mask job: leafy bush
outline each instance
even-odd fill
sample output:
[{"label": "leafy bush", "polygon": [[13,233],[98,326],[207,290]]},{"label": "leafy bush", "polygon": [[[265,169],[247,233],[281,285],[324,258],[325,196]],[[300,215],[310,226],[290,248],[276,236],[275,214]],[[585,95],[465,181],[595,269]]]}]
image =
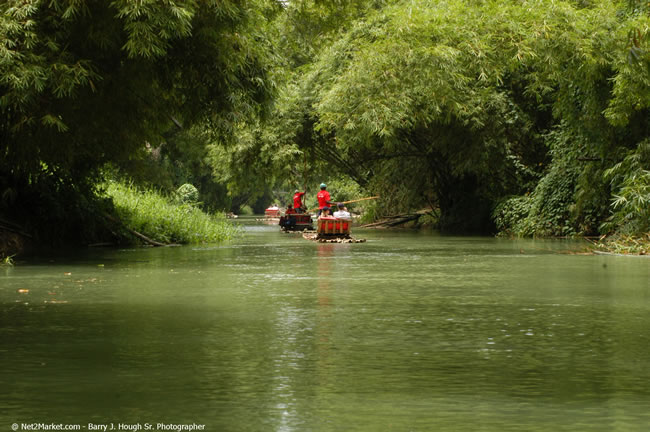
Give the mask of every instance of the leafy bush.
[{"label": "leafy bush", "polygon": [[254,212],[250,205],[244,205],[240,207],[239,215],[245,215],[250,216],[254,214]]},{"label": "leafy bush", "polygon": [[581,172],[581,166],[577,159],[579,154],[583,153],[583,142],[563,126],[545,136],[548,144],[552,158],[551,166],[530,195],[506,199],[499,204],[491,214],[501,234],[524,236],[557,236],[574,235],[578,233],[575,213],[576,189]]},{"label": "leafy bush", "polygon": [[575,186],[579,172],[577,167],[556,163],[551,168],[548,174],[540,181],[532,195],[532,201],[528,220],[523,225],[520,234],[528,236],[560,236],[577,234],[572,222],[571,208],[574,202]]},{"label": "leafy bush", "polygon": [[506,198],[498,204],[493,212],[492,216],[500,235],[518,235],[525,229],[521,226],[528,216],[532,206],[532,200],[530,196],[518,196]]},{"label": "leafy bush", "polygon": [[605,179],[610,181],[613,189],[612,207],[612,216],[600,227],[604,232],[609,233],[614,231],[624,235],[642,235],[650,231],[650,170],[644,168],[650,167],[650,138],[641,143],[636,150],[630,151],[623,160],[604,172]]},{"label": "leafy bush", "polygon": [[178,201],[183,204],[188,204],[195,205],[198,203],[199,193],[196,187],[189,183],[185,183],[177,189],[176,194]]}]

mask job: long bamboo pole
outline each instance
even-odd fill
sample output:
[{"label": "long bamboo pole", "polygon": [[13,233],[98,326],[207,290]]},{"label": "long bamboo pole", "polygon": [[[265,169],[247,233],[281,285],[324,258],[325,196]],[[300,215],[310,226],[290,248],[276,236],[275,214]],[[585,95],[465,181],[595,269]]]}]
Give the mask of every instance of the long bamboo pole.
[{"label": "long bamboo pole", "polygon": [[[346,204],[358,202],[366,200],[377,199],[381,197],[379,196],[371,196],[373,197],[369,197],[352,200],[341,202],[342,204]],[[315,211],[319,209],[319,207],[315,207],[317,208],[308,209],[307,212],[310,212]]]},{"label": "long bamboo pole", "polygon": [[380,198],[380,196],[374,196],[370,197],[363,198],[347,201],[341,202],[342,204],[346,204],[353,203],[361,201]]}]

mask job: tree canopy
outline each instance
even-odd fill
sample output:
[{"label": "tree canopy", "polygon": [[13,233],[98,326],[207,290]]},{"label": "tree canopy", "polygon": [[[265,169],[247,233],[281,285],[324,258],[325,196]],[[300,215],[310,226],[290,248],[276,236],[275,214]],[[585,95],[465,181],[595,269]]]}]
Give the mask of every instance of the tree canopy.
[{"label": "tree canopy", "polygon": [[[1,185],[3,213],[14,214],[34,197],[66,196],[55,191],[74,191],[76,205],[92,190],[96,175],[109,164],[171,190],[191,181],[213,208],[234,209],[261,199],[270,200],[272,191],[313,186],[328,178],[340,180],[341,191],[353,189],[382,195],[374,214],[439,207],[441,229],[451,231],[507,232],[524,235],[558,235],[647,230],[650,117],[650,9],[645,1],[571,0],[452,0],[220,1],[32,1],[1,1],[0,35]],[[148,162],[153,172],[141,168]]]},{"label": "tree canopy", "polygon": [[[580,166],[579,158],[607,160],[626,150],[634,150],[648,135],[648,13],[608,1],[579,2],[563,1],[421,1],[398,2],[356,22],[339,40],[324,48],[314,62],[306,69],[297,85],[288,86],[281,110],[288,142],[333,164],[360,183],[396,200],[383,200],[391,208],[429,204],[441,206],[443,228],[486,230],[490,211],[499,200],[511,194],[532,193],[543,175],[552,175],[561,154],[571,158],[580,173],[569,186],[572,204],[583,194],[582,207],[576,206],[572,228],[594,232],[596,219],[588,221],[587,214],[598,213],[602,202],[588,203],[584,196],[597,189],[597,196],[607,196],[605,184],[578,186],[586,171],[601,177],[607,162],[597,168]],[[562,142],[563,150],[552,150]]]},{"label": "tree canopy", "polygon": [[161,143],[166,135],[200,122],[210,123],[215,134],[226,133],[244,119],[254,117],[264,111],[273,91],[272,69],[274,52],[263,30],[267,14],[273,13],[273,5],[252,1],[141,1],[117,0],[109,2],[56,0],[47,2],[10,0],[0,3],[0,111],[2,115],[0,126],[0,192],[4,211],[16,216],[20,207],[50,199],[62,188],[92,187],[91,180],[108,161],[118,165],[138,157]]}]

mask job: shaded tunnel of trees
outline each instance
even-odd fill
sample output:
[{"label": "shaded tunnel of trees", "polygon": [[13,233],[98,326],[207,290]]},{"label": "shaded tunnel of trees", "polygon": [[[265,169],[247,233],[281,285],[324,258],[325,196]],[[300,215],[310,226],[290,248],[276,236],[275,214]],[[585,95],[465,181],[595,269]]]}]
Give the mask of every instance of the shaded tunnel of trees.
[{"label": "shaded tunnel of trees", "polygon": [[438,227],[445,232],[551,236],[610,234],[643,235],[650,230],[650,14],[648,3],[640,0],[410,1],[368,0],[279,2],[274,0],[153,2],[21,1],[0,1],[0,221],[5,230],[19,230],[45,243],[86,243],[100,240],[107,234],[102,212],[111,212],[111,202],[102,192],[102,182],[110,177],[128,178],[140,185],[169,192],[188,182],[197,187],[206,211],[238,211],[247,206],[259,212],[283,191],[306,187],[314,192],[321,181],[331,182],[333,195],[347,199],[352,192],[383,196],[367,210],[374,217],[429,208],[438,210]]}]

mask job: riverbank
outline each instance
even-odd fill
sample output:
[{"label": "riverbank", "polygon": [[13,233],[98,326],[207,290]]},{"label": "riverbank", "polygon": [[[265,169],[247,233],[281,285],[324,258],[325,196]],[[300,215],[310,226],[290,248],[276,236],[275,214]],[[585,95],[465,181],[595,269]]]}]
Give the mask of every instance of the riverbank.
[{"label": "riverbank", "polygon": [[601,238],[597,241],[593,242],[595,252],[604,253],[608,253],[618,255],[630,255],[645,256],[650,255],[650,233],[646,233],[641,236],[633,236],[619,235],[619,234]]},{"label": "riverbank", "polygon": [[6,264],[11,263],[11,258],[16,255],[23,253],[27,247],[28,239],[17,233],[2,229],[0,229],[0,264]]},{"label": "riverbank", "polygon": [[[589,253],[595,253],[619,255],[644,256],[650,255],[650,232],[645,234],[636,236],[616,234],[594,238],[575,236],[542,236],[537,238],[582,238],[590,244]],[[436,227],[438,215],[435,210],[427,209],[414,212],[387,216],[373,222],[362,224],[360,227],[378,229],[410,229],[414,230],[426,228],[432,229]],[[500,237],[516,238],[517,236],[501,232],[496,235]]]},{"label": "riverbank", "polygon": [[156,245],[175,244],[217,243],[233,238],[238,232],[237,227],[228,221],[224,213],[209,214],[200,209],[196,203],[181,202],[151,190],[143,190],[131,185],[119,182],[111,181],[106,184],[106,194],[113,200],[116,216],[114,221],[120,225],[116,228],[123,230],[123,235],[132,239]]},{"label": "riverbank", "polygon": [[86,211],[84,221],[77,228],[82,235],[75,241],[64,241],[69,236],[63,236],[62,240],[50,241],[38,235],[37,230],[27,228],[37,226],[32,223],[21,226],[14,221],[3,219],[0,225],[0,262],[10,261],[6,258],[28,254],[33,251],[73,247],[147,244],[155,246],[179,244],[217,243],[232,239],[240,232],[235,225],[228,221],[224,213],[210,214],[205,212],[195,203],[181,202],[151,190],[141,190],[132,185],[119,182],[108,182],[104,188],[104,195],[100,198],[108,201],[113,205],[91,207]]}]

